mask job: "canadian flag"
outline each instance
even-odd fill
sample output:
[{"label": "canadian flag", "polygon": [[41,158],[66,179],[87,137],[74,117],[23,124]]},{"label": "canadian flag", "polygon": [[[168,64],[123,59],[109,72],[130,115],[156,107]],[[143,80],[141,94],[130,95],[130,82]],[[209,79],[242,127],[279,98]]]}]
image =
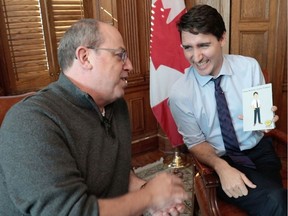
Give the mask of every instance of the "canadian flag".
[{"label": "canadian flag", "polygon": [[175,147],[183,144],[183,137],[178,133],[177,128],[167,103],[170,88],[176,80],[184,74],[184,69],[190,65],[185,58],[181,46],[180,38],[176,23],[179,20],[180,16],[186,12],[184,0],[152,0],[151,26],[150,47],[150,102],[152,110],[158,122],[168,138],[172,146]]}]

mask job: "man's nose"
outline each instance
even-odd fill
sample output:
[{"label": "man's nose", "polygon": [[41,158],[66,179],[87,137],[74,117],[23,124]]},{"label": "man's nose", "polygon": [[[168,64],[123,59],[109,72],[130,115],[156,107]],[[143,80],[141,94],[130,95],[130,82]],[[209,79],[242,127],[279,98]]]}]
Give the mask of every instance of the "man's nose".
[{"label": "man's nose", "polygon": [[133,66],[131,61],[129,57],[127,57],[127,59],[125,63],[123,64],[123,68],[124,70],[129,72],[133,70]]},{"label": "man's nose", "polygon": [[192,58],[193,62],[197,62],[196,63],[201,61],[203,57],[202,58],[202,53],[200,49],[194,49],[192,54]]}]

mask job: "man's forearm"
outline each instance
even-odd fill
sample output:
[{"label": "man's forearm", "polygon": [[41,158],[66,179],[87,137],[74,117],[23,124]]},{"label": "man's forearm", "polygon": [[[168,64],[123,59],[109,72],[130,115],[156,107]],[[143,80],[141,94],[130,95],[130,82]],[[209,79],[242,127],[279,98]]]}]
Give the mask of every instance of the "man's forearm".
[{"label": "man's forearm", "polygon": [[227,165],[227,162],[219,157],[216,153],[213,147],[207,142],[203,142],[203,143],[197,145],[191,148],[190,147],[190,152],[201,162],[211,167],[217,171],[222,165]]},{"label": "man's forearm", "polygon": [[130,172],[129,185],[129,192],[135,191],[140,189],[142,185],[146,183],[146,181],[140,178],[132,171]]}]

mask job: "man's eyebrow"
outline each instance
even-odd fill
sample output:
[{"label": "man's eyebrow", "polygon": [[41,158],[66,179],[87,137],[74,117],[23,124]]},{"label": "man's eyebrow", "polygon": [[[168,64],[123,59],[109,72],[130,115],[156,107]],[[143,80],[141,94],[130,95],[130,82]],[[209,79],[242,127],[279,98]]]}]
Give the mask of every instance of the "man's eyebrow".
[{"label": "man's eyebrow", "polygon": [[193,47],[191,45],[181,44],[181,47],[184,47],[182,48],[187,47]]},{"label": "man's eyebrow", "polygon": [[212,43],[210,42],[205,42],[197,44],[197,46],[206,45],[210,45]]},{"label": "man's eyebrow", "polygon": [[[202,42],[197,44],[194,46],[200,47],[198,46],[209,45],[212,43],[210,42]],[[183,48],[192,47],[193,47],[193,45],[187,44],[183,44],[181,45]]]}]

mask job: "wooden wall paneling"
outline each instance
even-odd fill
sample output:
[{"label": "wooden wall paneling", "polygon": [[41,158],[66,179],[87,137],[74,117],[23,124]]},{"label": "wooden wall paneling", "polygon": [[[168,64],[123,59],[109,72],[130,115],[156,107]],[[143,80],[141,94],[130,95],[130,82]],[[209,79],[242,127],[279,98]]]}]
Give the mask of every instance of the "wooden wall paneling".
[{"label": "wooden wall paneling", "polygon": [[[264,0],[260,1],[237,0],[232,1],[231,20],[231,38],[230,49],[231,53],[249,56],[256,58],[262,69],[267,69],[273,88],[273,102],[278,108],[277,114],[281,115],[281,117],[277,124],[277,127],[284,131],[287,131],[287,103],[285,103],[283,107],[283,101],[287,100],[287,87],[285,91],[285,86],[287,86],[287,80],[283,82],[286,73],[287,73],[287,26],[285,20],[287,24],[287,0],[273,0],[268,1]],[[286,63],[286,71],[284,69]]]},{"label": "wooden wall paneling", "polygon": [[287,133],[287,71],[287,31],[287,0],[280,0],[277,8],[277,12],[275,38],[276,36],[275,45],[275,53],[274,57],[275,63],[275,70],[271,72],[273,73],[272,79],[273,85],[277,86],[276,87],[276,94],[274,94],[274,98],[279,110],[277,113],[280,117],[279,123],[277,123],[277,127]]},{"label": "wooden wall paneling", "polygon": [[132,150],[134,154],[158,147],[158,127],[157,122],[151,110],[150,105],[149,97],[146,96],[149,95],[149,86],[138,86],[140,87],[127,89],[125,96],[128,106],[131,124],[132,134]]},{"label": "wooden wall paneling", "polygon": [[124,43],[128,52],[129,57],[133,65],[134,70],[129,74],[129,85],[137,85],[145,80],[140,67],[139,42],[138,31],[139,33],[139,27],[137,23],[138,19],[137,6],[137,1],[133,0],[121,0],[117,2],[118,18],[118,28],[121,33],[123,37]]},{"label": "wooden wall paneling", "polygon": [[195,1],[196,0],[185,0],[186,9],[189,10],[195,3],[196,5]]},{"label": "wooden wall paneling", "polygon": [[117,11],[117,4],[116,0],[83,0],[83,4],[85,13],[85,17],[93,17],[104,22],[109,23],[115,27],[118,28]]},{"label": "wooden wall paneling", "polygon": [[139,27],[139,32],[138,34],[140,39],[139,42],[139,49],[140,53],[139,54],[141,62],[140,67],[140,68],[144,75],[144,80],[148,82],[149,81],[150,69],[150,33],[151,13],[151,7],[152,1],[150,0],[146,0],[144,1],[138,1],[137,4],[137,15],[138,17],[137,24]]},{"label": "wooden wall paneling", "polygon": [[158,127],[157,129],[156,121],[154,117],[152,112],[148,112],[146,111],[150,109],[150,106],[147,95],[149,92],[149,88],[147,87],[142,87],[140,88],[131,90],[126,92],[125,97],[126,100],[129,108],[130,108],[130,115],[132,126],[132,133],[135,138],[142,138],[146,136],[147,133],[149,135],[157,133]]},{"label": "wooden wall paneling", "polygon": [[257,1],[257,6],[255,1],[246,1],[240,0],[232,2],[232,21],[231,25],[232,29],[231,42],[231,53],[244,55],[253,57],[257,59],[261,66],[261,68],[266,69],[270,72],[273,67],[273,52],[268,52],[268,50],[273,50],[274,45],[272,41],[276,40],[273,33],[275,30],[275,15],[274,17],[276,7],[274,3],[270,3],[275,1]]},{"label": "wooden wall paneling", "polygon": [[143,151],[148,149],[158,147],[158,127],[157,122],[151,110],[149,96],[149,57],[150,13],[151,4],[150,1],[120,0],[117,1],[118,21],[118,28],[121,33],[128,52],[129,57],[133,65],[133,71],[129,73],[128,83],[128,87],[126,90],[125,96],[130,114],[130,119],[132,127],[132,152],[135,153]]},{"label": "wooden wall paneling", "polygon": [[131,108],[130,112],[132,124],[132,129],[133,133],[138,135],[144,132],[145,128],[144,119],[144,103],[145,103],[143,94],[141,98],[141,96],[140,94],[136,94],[136,96],[131,98],[129,101],[129,107]]}]

